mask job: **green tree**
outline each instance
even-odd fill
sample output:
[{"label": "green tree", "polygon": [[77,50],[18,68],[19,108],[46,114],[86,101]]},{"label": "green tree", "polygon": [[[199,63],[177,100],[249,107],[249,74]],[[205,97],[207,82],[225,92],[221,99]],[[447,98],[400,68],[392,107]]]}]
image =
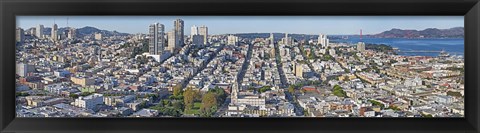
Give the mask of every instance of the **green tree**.
[{"label": "green tree", "polygon": [[68,96],[73,99],[76,99],[80,96],[78,95],[73,93]]},{"label": "green tree", "polygon": [[183,110],[184,110],[184,105],[182,101],[177,100],[172,102],[172,106],[174,109]]},{"label": "green tree", "polygon": [[87,96],[93,94],[90,92],[84,92],[80,93],[80,96]]},{"label": "green tree", "polygon": [[385,105],[375,100],[367,100],[370,102],[374,105],[380,106],[382,109],[386,106]]},{"label": "green tree", "polygon": [[197,92],[193,90],[193,89],[189,87],[190,88],[188,88],[183,92],[183,96],[185,98],[183,98],[186,111],[187,110],[189,110],[193,108],[194,104],[195,96]]},{"label": "green tree", "polygon": [[29,93],[25,92],[16,92],[16,97],[21,96],[29,96]]},{"label": "green tree", "polygon": [[177,97],[178,96],[182,94],[182,91],[183,89],[181,84],[179,84],[173,87],[173,95]]},{"label": "green tree", "polygon": [[202,106],[200,108],[200,114],[205,117],[210,117],[216,111],[217,103],[216,95],[212,92],[209,92],[203,96],[202,101]]},{"label": "green tree", "polygon": [[288,93],[289,91],[292,95],[293,93],[294,95],[295,89],[294,85],[290,85],[288,89]]},{"label": "green tree", "polygon": [[271,86],[265,86],[259,89],[260,94],[261,93],[271,90],[270,87]]},{"label": "green tree", "polygon": [[220,104],[224,102],[227,96],[225,92],[221,87],[220,89],[217,85],[214,89],[209,90],[209,92],[211,92],[215,94],[217,101],[218,104]]},{"label": "green tree", "polygon": [[342,90],[344,89],[338,85],[335,85],[333,88],[333,94],[339,97],[347,97],[346,94],[346,92]]}]

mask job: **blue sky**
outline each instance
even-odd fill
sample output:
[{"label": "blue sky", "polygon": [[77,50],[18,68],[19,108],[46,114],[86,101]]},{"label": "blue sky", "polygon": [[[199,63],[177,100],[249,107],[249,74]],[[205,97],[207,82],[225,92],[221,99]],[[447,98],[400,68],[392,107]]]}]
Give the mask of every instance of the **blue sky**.
[{"label": "blue sky", "polygon": [[185,34],[190,35],[190,26],[194,25],[198,26],[205,25],[209,28],[209,34],[247,33],[268,33],[273,32],[286,33],[318,34],[320,33],[332,35],[351,34],[358,34],[361,28],[364,34],[376,34],[393,28],[422,30],[428,28],[438,28],[443,29],[455,27],[464,27],[464,16],[17,16],[17,26],[26,29],[42,23],[45,27],[51,27],[54,22],[60,27],[66,27],[68,18],[68,26],[79,28],[86,26],[96,27],[100,29],[111,30],[128,33],[147,33],[149,25],[156,22],[161,23],[165,25],[165,30],[169,31],[173,29],[173,21],[178,18],[183,19],[185,24]]}]

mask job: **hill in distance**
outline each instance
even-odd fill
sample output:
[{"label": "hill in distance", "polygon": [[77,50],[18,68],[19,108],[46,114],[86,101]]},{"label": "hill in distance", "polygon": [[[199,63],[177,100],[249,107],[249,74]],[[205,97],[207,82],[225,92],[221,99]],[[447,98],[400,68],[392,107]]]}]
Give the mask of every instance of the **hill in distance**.
[{"label": "hill in distance", "polygon": [[[89,26],[85,26],[87,27],[78,28],[76,29],[76,33],[78,37],[81,37],[94,34],[97,33],[101,33],[103,37],[104,36],[108,37],[111,36],[126,36],[131,34],[125,33],[121,33],[116,31],[112,31],[104,30]],[[44,30],[44,34],[47,35],[51,35],[51,27],[45,27]],[[67,28],[69,27],[62,27],[58,29],[58,33],[60,34],[69,29]],[[27,30],[31,30],[33,28],[31,28]]]},{"label": "hill in distance", "polygon": [[464,27],[455,27],[453,28],[445,29],[429,28],[422,30],[410,30],[396,29],[396,28],[377,34],[371,35],[367,35],[367,37],[380,38],[463,38],[464,36]]}]

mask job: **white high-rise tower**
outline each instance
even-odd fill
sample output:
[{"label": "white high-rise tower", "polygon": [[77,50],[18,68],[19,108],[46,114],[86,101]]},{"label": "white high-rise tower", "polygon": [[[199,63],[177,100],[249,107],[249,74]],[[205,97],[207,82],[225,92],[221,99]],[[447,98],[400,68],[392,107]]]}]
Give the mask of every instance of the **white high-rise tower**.
[{"label": "white high-rise tower", "polygon": [[149,25],[149,53],[152,55],[162,55],[163,51],[164,51],[165,42],[165,38],[164,25],[162,24],[156,23]]},{"label": "white high-rise tower", "polygon": [[208,42],[208,27],[204,25],[200,27],[199,26],[198,33],[198,34],[203,36],[204,44],[207,44]]},{"label": "white high-rise tower", "polygon": [[41,39],[43,39],[43,35],[44,27],[43,25],[37,25],[36,30],[36,36]]},{"label": "white high-rise tower", "polygon": [[194,35],[198,35],[199,34],[198,30],[198,26],[197,28],[194,24],[191,28],[191,34],[190,35],[192,39]]},{"label": "white high-rise tower", "polygon": [[53,42],[57,42],[58,40],[58,35],[57,31],[58,33],[58,28],[57,24],[54,23],[52,28],[51,31],[51,38]]},{"label": "white high-rise tower", "polygon": [[176,45],[179,46],[184,46],[184,21],[181,19],[176,19],[174,22],[174,29],[176,36],[175,34],[176,40]]}]

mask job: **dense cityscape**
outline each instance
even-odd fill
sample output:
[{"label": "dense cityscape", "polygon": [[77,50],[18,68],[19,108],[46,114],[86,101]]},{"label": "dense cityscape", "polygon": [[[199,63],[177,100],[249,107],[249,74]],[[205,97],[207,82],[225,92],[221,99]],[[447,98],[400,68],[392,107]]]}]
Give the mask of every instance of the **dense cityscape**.
[{"label": "dense cityscape", "polygon": [[69,27],[60,28],[54,23],[48,32],[43,24],[27,29],[17,28],[16,39],[16,117],[464,117],[464,59],[460,56],[454,56],[442,51],[436,56],[407,56],[398,54],[399,50],[393,47],[381,44],[331,42],[331,37],[324,34],[306,36],[283,33],[270,33],[266,36],[227,34],[209,34],[209,28],[215,31],[214,26],[192,26],[189,34],[185,34],[185,25],[183,19],[175,19],[173,23],[173,29],[165,29],[165,24],[157,23],[143,26],[150,31],[146,34],[129,34],[98,30],[87,34],[78,32],[79,28]]}]

